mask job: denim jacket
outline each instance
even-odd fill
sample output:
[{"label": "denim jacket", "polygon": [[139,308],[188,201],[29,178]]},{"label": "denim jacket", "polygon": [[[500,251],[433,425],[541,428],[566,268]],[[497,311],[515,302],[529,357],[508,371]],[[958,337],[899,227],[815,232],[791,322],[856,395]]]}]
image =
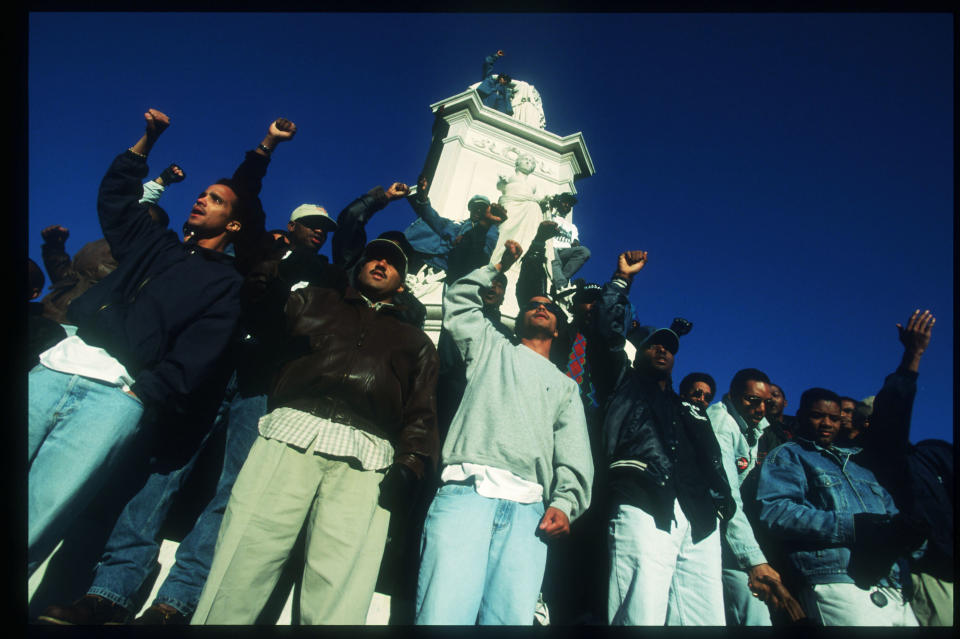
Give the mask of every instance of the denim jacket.
[{"label": "denim jacket", "polygon": [[720,401],[708,407],[707,414],[713,427],[721,453],[721,462],[738,509],[733,517],[721,523],[721,543],[723,567],[747,570],[756,565],[768,562],[756,539],[751,525],[744,511],[740,489],[751,470],[755,473],[759,436],[768,424],[765,418],[755,427],[748,424],[735,408],[728,394]]},{"label": "denim jacket", "polygon": [[[446,271],[448,266],[448,255],[454,246],[454,242],[457,236],[463,236],[475,226],[471,220],[454,221],[440,216],[430,204],[429,199],[420,200],[415,196],[406,198],[419,218],[411,223],[403,232],[413,248],[422,255],[424,261],[439,270]],[[499,234],[498,226],[492,225],[487,233],[484,249],[488,259],[497,243]]]},{"label": "denim jacket", "polygon": [[481,81],[476,90],[485,106],[491,107],[508,115],[513,115],[512,101],[513,89],[506,85],[499,84],[498,78],[493,77],[493,67],[498,58],[495,54],[485,57],[482,70]]},{"label": "denim jacket", "polygon": [[[813,442],[799,437],[774,449],[761,464],[757,497],[760,503],[760,521],[773,537],[779,540],[794,570],[811,585],[827,583],[854,583],[848,572],[851,547],[855,541],[854,515],[858,513],[896,514],[897,510],[889,493],[880,486],[873,473],[854,462],[851,458],[862,449],[836,447],[824,448]],[[895,584],[897,568],[893,567],[891,577]]]}]

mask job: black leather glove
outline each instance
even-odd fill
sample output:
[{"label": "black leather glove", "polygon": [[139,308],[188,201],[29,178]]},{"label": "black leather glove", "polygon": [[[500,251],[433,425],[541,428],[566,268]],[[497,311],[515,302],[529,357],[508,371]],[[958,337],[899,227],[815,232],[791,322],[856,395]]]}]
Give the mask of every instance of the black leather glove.
[{"label": "black leather glove", "polygon": [[[185,171],[175,163],[167,167],[161,172],[160,176],[165,186],[175,183],[183,181],[186,176]],[[181,168],[182,175],[179,175],[174,172],[174,167]]]},{"label": "black leather glove", "polygon": [[387,471],[385,476],[380,485],[380,494],[378,502],[381,507],[391,512],[392,515],[407,515],[412,508],[417,480],[415,473],[406,464],[394,463]]}]

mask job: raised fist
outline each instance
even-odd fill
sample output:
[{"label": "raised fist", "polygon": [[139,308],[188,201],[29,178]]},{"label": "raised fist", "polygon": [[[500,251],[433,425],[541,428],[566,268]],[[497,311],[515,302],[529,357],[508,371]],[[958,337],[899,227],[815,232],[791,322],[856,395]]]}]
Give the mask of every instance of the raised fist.
[{"label": "raised fist", "polygon": [[501,268],[501,272],[505,272],[507,270],[521,257],[523,250],[519,243],[513,240],[506,240],[500,262]]},{"label": "raised fist", "polygon": [[159,177],[162,185],[168,185],[180,182],[185,179],[185,172],[175,163],[169,166],[162,171]]},{"label": "raised fist", "polygon": [[279,143],[292,139],[296,133],[297,127],[293,122],[284,118],[279,118],[271,123],[268,130],[268,135],[272,137]]},{"label": "raised fist", "polygon": [[503,50],[498,50],[496,53],[497,56],[500,57],[504,56],[504,54]]},{"label": "raised fist", "polygon": [[558,231],[558,225],[555,221],[549,220],[545,220],[539,223],[535,238],[536,241],[545,241],[557,235]]},{"label": "raised fist", "polygon": [[42,239],[49,244],[64,244],[69,236],[69,232],[67,228],[60,225],[53,225],[43,229],[41,232]]},{"label": "raised fist", "polygon": [[156,109],[149,109],[144,115],[146,123],[146,134],[149,139],[156,139],[170,124],[170,120],[168,116]]},{"label": "raised fist", "polygon": [[618,263],[617,267],[618,273],[625,275],[623,276],[631,277],[643,269],[647,262],[647,251],[634,250],[621,253],[618,257]]},{"label": "raised fist", "polygon": [[406,196],[410,190],[406,184],[397,182],[391,185],[385,192],[388,200],[394,200]]}]

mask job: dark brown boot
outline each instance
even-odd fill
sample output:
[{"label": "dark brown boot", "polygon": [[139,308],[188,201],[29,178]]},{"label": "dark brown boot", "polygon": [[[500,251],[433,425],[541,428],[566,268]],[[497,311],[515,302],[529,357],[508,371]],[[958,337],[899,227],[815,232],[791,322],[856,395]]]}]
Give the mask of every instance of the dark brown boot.
[{"label": "dark brown boot", "polygon": [[45,624],[64,625],[121,625],[129,622],[131,614],[127,609],[104,598],[96,595],[86,595],[69,605],[51,605],[38,617],[38,621]]},{"label": "dark brown boot", "polygon": [[185,625],[189,623],[189,618],[168,604],[162,603],[152,605],[146,609],[142,615],[133,621],[133,625]]}]

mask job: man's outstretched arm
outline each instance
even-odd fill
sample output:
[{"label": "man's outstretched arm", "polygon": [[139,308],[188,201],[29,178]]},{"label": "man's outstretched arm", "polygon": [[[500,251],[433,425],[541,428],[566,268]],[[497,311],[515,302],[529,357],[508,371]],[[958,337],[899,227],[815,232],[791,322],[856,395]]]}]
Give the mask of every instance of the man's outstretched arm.
[{"label": "man's outstretched arm", "polygon": [[873,411],[870,418],[870,426],[857,438],[859,443],[861,436],[864,445],[876,447],[892,452],[897,451],[903,452],[909,444],[910,427],[912,408],[916,393],[920,360],[930,342],[935,319],[928,309],[922,312],[918,308],[912,314],[905,327],[897,322],[898,336],[904,350],[898,368],[886,378],[883,386],[875,397]]},{"label": "man's outstretched arm", "polygon": [[367,243],[365,226],[376,212],[384,208],[391,202],[409,194],[409,188],[405,183],[395,182],[386,191],[380,186],[376,186],[367,193],[357,198],[345,207],[337,216],[337,228],[332,237],[332,263],[348,270],[354,266]]}]

